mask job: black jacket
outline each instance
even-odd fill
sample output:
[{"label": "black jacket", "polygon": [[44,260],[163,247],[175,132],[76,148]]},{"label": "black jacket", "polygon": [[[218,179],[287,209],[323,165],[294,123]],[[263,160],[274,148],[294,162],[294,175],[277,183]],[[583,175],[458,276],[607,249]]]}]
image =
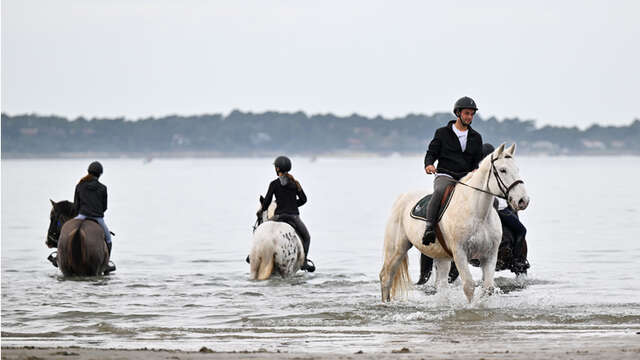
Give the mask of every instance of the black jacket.
[{"label": "black jacket", "polygon": [[433,165],[436,160],[438,160],[437,172],[448,174],[457,179],[459,179],[469,172],[477,168],[483,157],[482,148],[483,143],[481,135],[469,126],[468,129],[466,150],[463,152],[457,136],[453,130],[452,127],[456,120],[452,120],[447,125],[436,130],[433,140],[430,143],[424,161],[425,167],[428,165]]},{"label": "black jacket", "polygon": [[107,209],[107,187],[98,181],[98,179],[92,176],[90,176],[82,179],[75,188],[74,203],[75,207],[79,214],[91,217],[103,217],[104,213]]},{"label": "black jacket", "polygon": [[270,183],[262,208],[263,210],[268,208],[272,201],[274,195],[275,195],[277,204],[275,214],[286,214],[299,215],[298,207],[301,206],[307,202],[307,198],[302,188],[298,189],[296,184],[292,181],[289,180],[283,187],[279,178],[278,178]]}]

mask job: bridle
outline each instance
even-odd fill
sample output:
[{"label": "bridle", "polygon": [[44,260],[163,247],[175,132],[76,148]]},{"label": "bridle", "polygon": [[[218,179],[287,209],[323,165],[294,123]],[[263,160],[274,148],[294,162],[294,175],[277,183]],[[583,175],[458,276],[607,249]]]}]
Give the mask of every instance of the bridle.
[{"label": "bridle", "polygon": [[[491,157],[491,172],[489,172],[487,179],[487,186],[490,179],[492,172],[496,179],[499,187],[503,194],[501,195],[490,192],[470,185],[455,179],[451,178],[450,181],[469,187],[473,189],[508,201],[508,197],[509,193],[513,188],[519,184],[523,184],[525,182],[522,180],[516,180],[510,185],[508,187],[500,177],[497,169],[494,163],[500,158],[495,158]],[[442,169],[452,173],[457,174],[456,172],[452,172],[446,169]],[[510,158],[512,157],[506,154],[505,158]]]}]

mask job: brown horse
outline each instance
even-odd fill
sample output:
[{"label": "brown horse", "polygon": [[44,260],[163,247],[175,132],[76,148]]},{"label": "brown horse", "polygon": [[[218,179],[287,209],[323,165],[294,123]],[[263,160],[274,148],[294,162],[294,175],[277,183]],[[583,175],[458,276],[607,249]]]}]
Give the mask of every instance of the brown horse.
[{"label": "brown horse", "polygon": [[102,227],[96,221],[73,219],[77,214],[72,202],[67,201],[55,202],[50,199],[52,206],[49,228],[46,243],[48,247],[58,247],[57,258],[52,261],[62,272],[66,276],[92,276],[101,275],[108,269],[109,261],[109,252]]}]

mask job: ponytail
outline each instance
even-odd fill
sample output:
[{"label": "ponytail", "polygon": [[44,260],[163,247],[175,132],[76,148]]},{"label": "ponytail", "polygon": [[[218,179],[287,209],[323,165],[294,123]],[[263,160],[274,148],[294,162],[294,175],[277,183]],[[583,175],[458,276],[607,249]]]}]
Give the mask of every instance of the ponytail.
[{"label": "ponytail", "polygon": [[82,177],[78,183],[79,184],[85,182],[91,181],[97,178],[95,176],[91,174],[87,174],[83,178]]},{"label": "ponytail", "polygon": [[291,174],[287,172],[287,173],[284,174],[296,185],[298,191],[302,191],[302,188],[300,184]]}]

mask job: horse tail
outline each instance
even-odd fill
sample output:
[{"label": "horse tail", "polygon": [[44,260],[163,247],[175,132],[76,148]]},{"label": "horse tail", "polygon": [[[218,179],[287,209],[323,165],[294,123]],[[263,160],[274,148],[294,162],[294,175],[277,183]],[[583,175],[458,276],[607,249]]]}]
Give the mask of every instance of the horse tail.
[{"label": "horse tail", "polygon": [[260,263],[258,268],[257,277],[258,280],[264,280],[268,279],[271,275],[273,271],[275,260],[275,253],[263,259],[259,259]]},{"label": "horse tail", "polygon": [[[403,240],[409,242],[404,231],[403,218],[403,212],[405,204],[405,195],[400,195],[396,200],[392,208],[392,214],[388,220],[385,231],[384,250],[384,266],[383,270],[388,275],[391,270],[391,263],[398,250],[398,246],[401,246],[400,242]],[[408,257],[405,251],[399,263],[391,281],[390,294],[392,299],[397,296],[406,297],[411,286],[411,281],[408,269]]]},{"label": "horse tail", "polygon": [[83,222],[80,222],[76,228],[70,232],[69,236],[71,239],[71,244],[72,258],[74,259],[74,263],[78,264],[82,262],[81,261],[83,255],[82,232],[81,228]]},{"label": "horse tail", "polygon": [[406,298],[408,294],[409,290],[411,286],[411,281],[408,270],[408,257],[406,253],[403,257],[399,266],[392,281],[391,292],[391,297],[394,298],[398,297]]},{"label": "horse tail", "polygon": [[250,252],[250,264],[251,278],[259,280],[264,280],[270,277],[274,267],[275,259],[275,251],[273,242],[264,238],[264,234],[259,233],[254,241],[254,245]]}]

